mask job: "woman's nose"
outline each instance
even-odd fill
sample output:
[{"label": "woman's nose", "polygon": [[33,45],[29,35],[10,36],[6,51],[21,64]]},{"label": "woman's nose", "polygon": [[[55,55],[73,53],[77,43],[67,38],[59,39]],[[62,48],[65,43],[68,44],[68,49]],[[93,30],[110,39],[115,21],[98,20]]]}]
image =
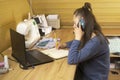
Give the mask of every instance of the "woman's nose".
[{"label": "woman's nose", "polygon": [[73,24],[73,27],[75,27],[75,24]]}]

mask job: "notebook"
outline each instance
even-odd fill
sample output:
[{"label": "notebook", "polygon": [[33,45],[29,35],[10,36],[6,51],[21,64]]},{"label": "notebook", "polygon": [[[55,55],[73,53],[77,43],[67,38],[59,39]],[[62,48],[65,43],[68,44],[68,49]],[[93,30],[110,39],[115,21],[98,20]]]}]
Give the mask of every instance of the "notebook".
[{"label": "notebook", "polygon": [[12,55],[21,65],[23,69],[28,69],[26,68],[41,64],[50,62],[54,60],[54,59],[50,57],[42,52],[37,50],[26,50],[25,45],[25,39],[24,35],[21,34],[11,29],[10,30],[11,41],[12,51]]},{"label": "notebook", "polygon": [[68,50],[63,49],[59,49],[59,50],[55,48],[50,48],[52,49],[43,50],[42,52],[47,55],[53,58],[54,59],[60,59],[68,56]]},{"label": "notebook", "polygon": [[120,41],[120,37],[108,37],[108,40],[110,44],[109,43],[110,53],[114,53],[119,52],[120,54],[120,43],[119,45]]}]

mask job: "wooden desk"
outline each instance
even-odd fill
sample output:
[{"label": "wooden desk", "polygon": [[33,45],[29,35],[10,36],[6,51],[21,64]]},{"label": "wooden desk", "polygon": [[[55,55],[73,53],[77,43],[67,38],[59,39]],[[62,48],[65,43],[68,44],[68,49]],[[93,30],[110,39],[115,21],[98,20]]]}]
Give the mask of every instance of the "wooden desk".
[{"label": "wooden desk", "polygon": [[[0,80],[73,80],[75,69],[76,66],[74,65],[68,65],[67,62],[67,58],[63,58],[63,59],[56,60],[56,61],[45,64],[40,65],[36,66],[35,67],[34,69],[24,70],[20,69],[19,64],[13,61],[9,60],[10,68],[14,70],[10,70],[9,73],[4,74],[0,75]],[[65,42],[73,39],[74,35],[73,37],[73,33],[72,29],[63,29],[56,31],[57,35],[57,37],[58,37],[62,39],[62,42]],[[110,75],[109,80],[118,80],[120,79],[120,75],[112,75],[110,72]],[[11,48],[7,49],[7,50],[3,52],[3,54],[7,54],[9,57],[13,59],[11,56]],[[0,61],[4,59],[1,56],[0,55]],[[51,36],[53,35],[52,33]]]},{"label": "wooden desk", "polygon": [[105,35],[108,36],[120,36],[120,28],[103,28],[102,30]]},{"label": "wooden desk", "polygon": [[[49,63],[36,66],[35,67],[34,69],[24,70],[20,69],[19,64],[13,61],[9,60],[10,68],[14,69],[12,70],[10,70],[9,73],[0,75],[0,80],[73,80],[75,68],[77,66],[73,65],[68,65],[67,62],[67,58],[63,58],[63,59],[56,60],[53,62],[51,62]],[[65,42],[72,39],[73,37],[70,35],[73,33],[71,29],[66,30],[68,31],[64,30],[61,30],[55,31],[57,35],[57,37],[61,38],[63,43],[64,42]],[[7,54],[10,58],[15,59],[11,57],[11,48],[10,48],[8,49],[7,50],[3,52],[3,54]],[[4,59],[1,56],[0,55],[0,61]],[[51,36],[55,35],[51,33],[51,35],[49,36]],[[63,34],[60,34],[61,33]],[[69,34],[66,34],[67,33]]]}]

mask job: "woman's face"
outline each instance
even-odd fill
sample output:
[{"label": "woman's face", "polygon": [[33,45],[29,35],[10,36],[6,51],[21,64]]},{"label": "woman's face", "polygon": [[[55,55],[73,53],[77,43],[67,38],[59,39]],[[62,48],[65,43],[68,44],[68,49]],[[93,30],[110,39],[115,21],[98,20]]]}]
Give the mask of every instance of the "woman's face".
[{"label": "woman's face", "polygon": [[79,22],[79,19],[80,17],[74,15],[73,18],[73,23],[74,21],[73,28],[76,27]]}]

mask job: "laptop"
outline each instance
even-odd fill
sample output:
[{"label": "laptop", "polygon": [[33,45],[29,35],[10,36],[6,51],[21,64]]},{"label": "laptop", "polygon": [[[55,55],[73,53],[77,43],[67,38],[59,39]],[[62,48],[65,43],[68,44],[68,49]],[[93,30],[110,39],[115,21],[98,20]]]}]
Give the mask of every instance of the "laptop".
[{"label": "laptop", "polygon": [[19,62],[23,69],[28,69],[26,68],[34,66],[45,63],[52,62],[54,59],[45,54],[44,53],[37,50],[26,50],[25,43],[25,39],[24,35],[21,34],[12,29],[10,29],[11,42],[12,50],[12,56]]}]

